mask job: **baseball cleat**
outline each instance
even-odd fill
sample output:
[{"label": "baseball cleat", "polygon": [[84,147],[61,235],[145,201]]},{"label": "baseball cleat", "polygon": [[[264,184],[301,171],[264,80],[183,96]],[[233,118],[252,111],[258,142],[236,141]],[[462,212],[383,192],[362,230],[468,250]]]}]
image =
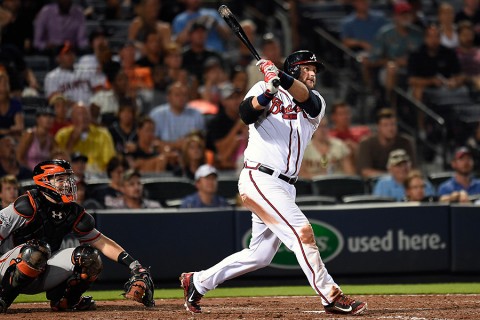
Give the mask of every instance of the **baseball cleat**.
[{"label": "baseball cleat", "polygon": [[7,303],[3,300],[0,298],[0,313],[6,313],[8,308]]},{"label": "baseball cleat", "polygon": [[328,305],[324,307],[327,314],[336,314],[353,315],[357,315],[362,313],[367,310],[367,302],[356,301],[348,297],[341,293],[334,301]]},{"label": "baseball cleat", "polygon": [[181,283],[181,286],[184,290],[184,298],[185,302],[184,305],[187,311],[189,311],[192,313],[200,313],[202,312],[201,308],[199,304],[201,299],[204,296],[198,292],[195,287],[193,281],[193,272],[188,273],[182,273],[179,279]]},{"label": "baseball cleat", "polygon": [[60,312],[65,311],[83,311],[96,310],[96,303],[91,296],[83,296],[77,304],[73,306],[69,306],[67,300],[68,299],[62,298],[61,300],[57,301],[51,301],[50,304],[52,311],[56,311]]}]

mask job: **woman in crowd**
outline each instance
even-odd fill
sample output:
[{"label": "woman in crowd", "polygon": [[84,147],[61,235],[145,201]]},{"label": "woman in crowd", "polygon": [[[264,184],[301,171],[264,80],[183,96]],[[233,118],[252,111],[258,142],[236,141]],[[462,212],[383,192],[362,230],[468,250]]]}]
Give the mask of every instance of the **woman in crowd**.
[{"label": "woman in crowd", "polygon": [[55,146],[54,136],[51,133],[55,115],[53,111],[49,108],[42,108],[37,111],[36,118],[36,125],[32,128],[27,129],[22,135],[18,146],[16,152],[17,159],[20,164],[27,167],[32,170],[40,162],[50,159],[51,153]]}]

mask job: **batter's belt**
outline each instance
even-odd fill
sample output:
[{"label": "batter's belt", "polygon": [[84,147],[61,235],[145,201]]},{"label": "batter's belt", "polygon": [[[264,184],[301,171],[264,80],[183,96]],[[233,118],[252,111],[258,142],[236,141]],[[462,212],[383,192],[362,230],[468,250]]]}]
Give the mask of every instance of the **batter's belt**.
[{"label": "batter's belt", "polygon": [[[244,166],[245,168],[250,169],[256,170],[260,171],[269,175],[274,175],[275,171],[272,169],[260,164],[254,167],[248,166],[245,162]],[[278,176],[278,178],[292,185],[296,183],[298,179],[298,177],[289,177],[285,175],[280,173]]]}]

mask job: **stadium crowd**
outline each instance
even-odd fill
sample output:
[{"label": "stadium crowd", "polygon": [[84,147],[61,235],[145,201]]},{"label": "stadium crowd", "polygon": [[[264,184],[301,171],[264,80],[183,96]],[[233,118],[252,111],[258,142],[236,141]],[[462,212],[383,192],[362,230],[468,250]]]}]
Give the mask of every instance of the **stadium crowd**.
[{"label": "stadium crowd", "polygon": [[[193,181],[198,192],[182,202],[182,207],[209,206],[212,202],[226,205],[227,200],[217,197],[217,180],[208,176],[234,175],[242,168],[248,128],[239,118],[238,107],[249,87],[262,78],[252,54],[233,35],[210,1],[194,0],[173,1],[161,0],[87,1],[61,0],[52,1],[2,0],[0,8],[1,45],[0,50],[0,195],[3,207],[20,188],[22,180],[30,180],[35,163],[51,158],[70,160],[76,174],[80,201],[94,208],[153,208],[167,205],[142,188],[143,177],[181,177]],[[397,124],[397,107],[391,92],[398,83],[409,87],[413,97],[426,102],[445,101],[445,97],[464,96],[471,100],[480,90],[480,50],[476,45],[480,38],[480,8],[477,0],[466,0],[463,9],[455,13],[451,5],[444,3],[438,6],[438,25],[429,25],[415,1],[392,3],[389,12],[371,11],[368,0],[353,0],[348,5],[353,12],[343,18],[339,37],[345,46],[355,51],[362,63],[362,77],[365,87],[378,94],[380,106],[376,111],[375,123],[359,123],[352,120],[356,108],[345,101],[328,102],[326,117],[307,148],[300,179],[313,182],[318,176],[333,175],[359,176],[365,183],[363,193],[392,198],[396,201],[472,201],[480,192],[480,181],[474,178],[480,147],[480,123],[466,133],[454,132],[455,149],[450,153],[452,177],[441,185],[429,181],[430,172],[420,172],[421,155],[417,154],[415,140],[399,131]],[[269,30],[267,22],[258,17],[250,19],[243,12],[270,14],[272,9],[262,1],[231,1],[232,10],[243,19],[240,23],[264,56],[282,69],[284,52],[275,30]],[[421,136],[433,135],[427,122],[420,114],[415,124]],[[302,45],[301,35],[292,20],[292,43]],[[89,188],[95,180],[104,181],[99,188]],[[293,7],[295,1],[284,1],[284,5]],[[96,6],[103,2],[100,15]],[[317,89],[322,93],[322,81]]]}]

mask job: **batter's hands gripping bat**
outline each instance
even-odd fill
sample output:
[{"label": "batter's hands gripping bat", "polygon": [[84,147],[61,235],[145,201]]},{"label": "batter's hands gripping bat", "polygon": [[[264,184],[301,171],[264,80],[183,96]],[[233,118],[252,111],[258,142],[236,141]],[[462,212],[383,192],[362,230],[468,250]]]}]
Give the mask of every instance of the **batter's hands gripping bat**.
[{"label": "batter's hands gripping bat", "polygon": [[[238,21],[229,8],[225,5],[221,5],[218,9],[220,15],[235,34],[250,51],[256,59],[257,61],[261,59],[260,55],[258,53],[246,35],[243,29],[240,25]],[[275,87],[279,87],[281,81],[277,80],[273,83]]]}]

